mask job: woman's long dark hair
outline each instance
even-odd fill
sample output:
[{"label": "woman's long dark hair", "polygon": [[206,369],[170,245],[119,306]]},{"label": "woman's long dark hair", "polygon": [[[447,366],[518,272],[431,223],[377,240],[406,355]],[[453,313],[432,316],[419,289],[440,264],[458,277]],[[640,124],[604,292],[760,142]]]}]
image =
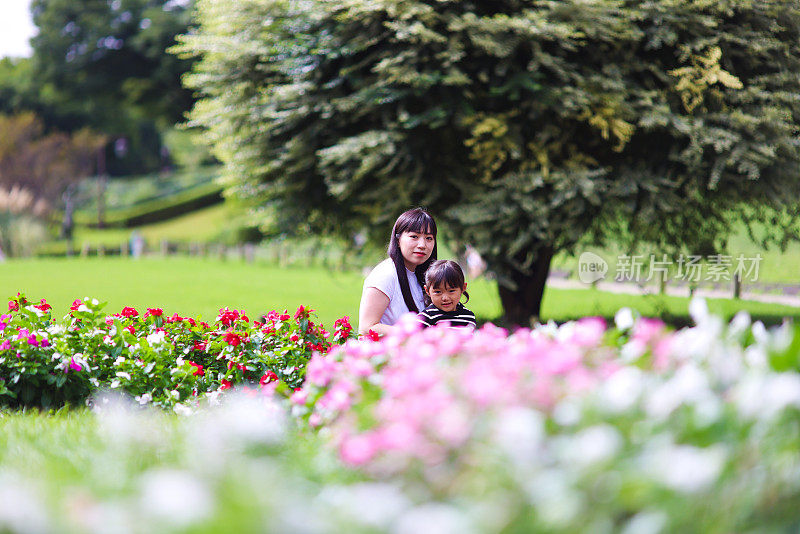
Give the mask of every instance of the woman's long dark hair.
[{"label": "woman's long dark hair", "polygon": [[404,301],[410,312],[416,313],[420,311],[417,307],[412,297],[405,265],[399,244],[399,237],[404,232],[414,232],[434,235],[434,246],[431,256],[423,263],[415,268],[415,275],[421,287],[424,286],[424,275],[431,263],[437,259],[437,245],[436,241],[437,231],[436,223],[431,215],[424,208],[415,208],[405,212],[399,216],[393,227],[388,248],[388,254],[394,263]]}]

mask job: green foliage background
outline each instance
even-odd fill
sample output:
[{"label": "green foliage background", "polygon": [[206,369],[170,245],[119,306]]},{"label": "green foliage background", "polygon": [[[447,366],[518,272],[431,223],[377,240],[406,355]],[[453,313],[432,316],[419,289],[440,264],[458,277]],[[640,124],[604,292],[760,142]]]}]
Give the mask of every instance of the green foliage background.
[{"label": "green foliage background", "polygon": [[721,2],[661,0],[651,2],[605,1],[372,1],[198,0],[196,32],[181,38],[180,57],[199,59],[186,83],[204,96],[192,112],[193,124],[207,128],[218,158],[225,162],[230,192],[251,202],[264,229],[352,233],[365,225],[381,237],[398,213],[416,204],[425,205],[482,253],[499,277],[507,316],[520,323],[537,312],[552,254],[572,248],[580,239],[642,241],[702,253],[723,247],[734,220],[767,222],[771,230],[766,240],[783,242],[796,236],[797,123],[800,116],[795,72],[800,70],[800,5],[790,0]]}]

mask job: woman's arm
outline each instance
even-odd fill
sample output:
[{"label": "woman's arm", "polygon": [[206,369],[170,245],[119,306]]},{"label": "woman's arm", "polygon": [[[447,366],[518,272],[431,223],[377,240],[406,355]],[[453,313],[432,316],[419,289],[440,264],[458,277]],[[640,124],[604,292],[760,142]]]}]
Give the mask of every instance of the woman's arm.
[{"label": "woman's arm", "polygon": [[358,331],[359,335],[366,335],[370,329],[382,336],[387,334],[392,331],[393,327],[389,325],[381,324],[380,320],[389,305],[390,300],[388,296],[376,288],[372,287],[364,287],[359,309],[359,320]]}]

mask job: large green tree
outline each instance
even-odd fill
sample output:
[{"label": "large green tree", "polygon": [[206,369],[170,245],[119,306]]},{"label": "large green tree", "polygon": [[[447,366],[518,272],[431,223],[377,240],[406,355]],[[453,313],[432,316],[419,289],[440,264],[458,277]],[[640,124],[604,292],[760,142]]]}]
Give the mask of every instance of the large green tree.
[{"label": "large green tree", "polygon": [[672,247],[705,250],[722,247],[735,220],[770,222],[769,240],[790,237],[796,225],[800,67],[800,5],[794,0],[493,0],[307,0],[197,0],[199,31],[182,39],[180,54],[201,58],[187,82],[205,96],[193,110],[193,122],[207,128],[218,157],[226,163],[231,191],[259,206],[264,220],[287,229],[348,232],[365,223],[382,235],[398,212],[417,204],[427,205],[462,241],[473,243],[496,273],[507,319],[522,324],[537,315],[552,257],[591,235],[594,239],[628,237]]},{"label": "large green tree", "polygon": [[159,166],[161,144],[159,134],[182,119],[194,102],[191,91],[182,86],[180,77],[190,69],[192,63],[165,52],[174,42],[175,35],[189,31],[192,1],[157,0],[33,0],[32,11],[38,34],[32,39],[33,55],[33,80],[40,89],[42,100],[60,109],[62,117],[81,117],[75,125],[57,124],[60,128],[87,126],[106,132],[112,137],[125,137],[129,147],[127,161],[115,161],[113,151],[109,151],[109,165],[119,167],[119,172],[145,171]]}]

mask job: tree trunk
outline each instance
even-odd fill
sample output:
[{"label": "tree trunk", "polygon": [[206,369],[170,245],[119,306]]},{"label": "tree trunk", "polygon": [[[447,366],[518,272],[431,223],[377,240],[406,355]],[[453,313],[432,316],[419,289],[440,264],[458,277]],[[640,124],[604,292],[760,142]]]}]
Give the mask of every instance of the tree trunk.
[{"label": "tree trunk", "polygon": [[512,273],[511,280],[516,284],[515,288],[508,287],[503,285],[498,285],[499,294],[504,310],[504,316],[510,325],[530,327],[533,321],[539,320],[541,303],[553,255],[553,249],[545,246],[540,252],[529,273],[517,271]]}]

